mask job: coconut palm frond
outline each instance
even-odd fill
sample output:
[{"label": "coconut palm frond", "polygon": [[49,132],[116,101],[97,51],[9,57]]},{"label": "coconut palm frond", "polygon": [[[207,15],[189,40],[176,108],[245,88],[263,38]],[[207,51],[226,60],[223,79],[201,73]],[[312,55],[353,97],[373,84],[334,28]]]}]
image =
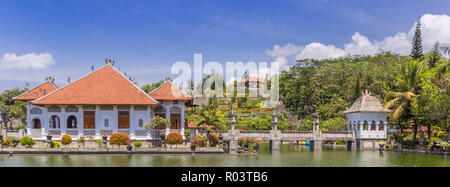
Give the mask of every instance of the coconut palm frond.
[{"label": "coconut palm frond", "polygon": [[386,103],[384,108],[387,109],[393,108],[393,107],[397,106],[400,100],[401,100],[400,96],[399,98],[396,98],[387,102]]},{"label": "coconut palm frond", "polygon": [[409,89],[409,88],[408,84],[409,85],[405,80],[398,78],[397,77],[394,81],[394,84],[397,86],[407,89]]},{"label": "coconut palm frond", "polygon": [[417,97],[417,95],[415,93],[411,92],[405,92],[404,95],[407,100],[411,100],[413,98]]},{"label": "coconut palm frond", "polygon": [[402,102],[393,112],[391,115],[391,117],[393,120],[397,120],[403,115],[406,110],[406,108],[408,104],[407,102]]},{"label": "coconut palm frond", "polygon": [[404,93],[400,92],[394,92],[390,91],[385,95],[384,99],[385,103],[389,100],[391,99],[400,98],[398,97],[403,97]]}]

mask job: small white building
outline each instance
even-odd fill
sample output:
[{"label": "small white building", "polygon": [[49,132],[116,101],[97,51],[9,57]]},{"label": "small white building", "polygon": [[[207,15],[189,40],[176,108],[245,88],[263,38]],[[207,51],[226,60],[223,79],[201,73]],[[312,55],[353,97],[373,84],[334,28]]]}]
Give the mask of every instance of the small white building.
[{"label": "small white building", "polygon": [[54,139],[58,140],[63,134],[68,134],[77,139],[82,136],[92,136],[96,139],[100,139],[103,134],[109,135],[118,132],[123,132],[129,134],[132,140],[152,140],[151,134],[144,128],[144,124],[150,121],[154,116],[158,115],[167,119],[171,122],[171,126],[166,128],[166,132],[177,131],[184,135],[185,121],[184,116],[185,108],[185,104],[192,100],[176,86],[172,84],[169,77],[164,84],[149,94],[147,94],[114,67],[112,61],[108,60],[106,65],[67,85],[61,88],[55,85],[52,79],[47,79],[47,82],[33,89],[14,98],[16,100],[26,101],[27,115],[28,135],[37,140],[44,140],[48,134],[52,135]]},{"label": "small white building", "polygon": [[378,147],[377,144],[378,142],[383,141],[387,139],[387,118],[389,114],[393,110],[384,109],[381,103],[375,96],[371,96],[371,92],[365,91],[362,96],[355,101],[351,108],[343,112],[346,114],[348,121],[348,131],[355,131],[356,139],[356,149],[374,149]]}]

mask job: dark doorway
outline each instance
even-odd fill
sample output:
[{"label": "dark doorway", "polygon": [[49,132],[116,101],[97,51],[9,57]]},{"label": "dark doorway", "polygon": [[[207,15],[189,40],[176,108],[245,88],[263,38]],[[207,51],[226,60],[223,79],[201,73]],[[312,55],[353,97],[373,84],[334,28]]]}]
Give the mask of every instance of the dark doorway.
[{"label": "dark doorway", "polygon": [[33,128],[36,129],[40,129],[41,127],[41,123],[40,119],[33,119]]},{"label": "dark doorway", "polygon": [[71,129],[72,128],[77,128],[77,121],[76,117],[72,115],[73,116],[69,116],[67,120],[67,128]]}]

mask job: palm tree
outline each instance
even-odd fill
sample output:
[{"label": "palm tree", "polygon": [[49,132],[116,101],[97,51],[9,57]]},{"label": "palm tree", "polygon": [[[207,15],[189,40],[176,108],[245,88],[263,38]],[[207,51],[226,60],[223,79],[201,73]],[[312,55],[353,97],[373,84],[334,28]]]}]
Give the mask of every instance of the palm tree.
[{"label": "palm tree", "polygon": [[[417,60],[413,60],[401,67],[401,78],[395,79],[395,84],[401,89],[398,92],[394,91],[389,91],[386,95],[384,99],[385,103],[385,108],[394,110],[391,115],[391,119],[395,121],[404,116],[407,120],[412,118],[410,108],[412,100],[417,97],[417,89],[421,79],[424,66],[423,63]],[[416,119],[413,143],[416,141],[417,128],[418,128]]]},{"label": "palm tree", "polygon": [[209,137],[211,129],[211,127],[220,130],[221,128],[222,122],[221,124],[220,118],[217,112],[217,100],[215,96],[214,96],[210,98],[208,105],[202,108],[199,115],[201,116],[201,119],[197,126],[205,126],[205,127],[207,134],[206,139],[207,137],[207,145],[209,148],[210,144]]}]

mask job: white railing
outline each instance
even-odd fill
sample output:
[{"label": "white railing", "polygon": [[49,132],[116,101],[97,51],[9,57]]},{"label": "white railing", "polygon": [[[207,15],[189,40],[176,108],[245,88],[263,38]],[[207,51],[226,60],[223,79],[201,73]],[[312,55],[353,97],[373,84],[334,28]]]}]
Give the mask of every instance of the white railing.
[{"label": "white railing", "polygon": [[322,132],[322,138],[326,139],[327,140],[350,140],[355,138],[355,136],[353,132],[351,131],[347,131],[343,132]]}]

